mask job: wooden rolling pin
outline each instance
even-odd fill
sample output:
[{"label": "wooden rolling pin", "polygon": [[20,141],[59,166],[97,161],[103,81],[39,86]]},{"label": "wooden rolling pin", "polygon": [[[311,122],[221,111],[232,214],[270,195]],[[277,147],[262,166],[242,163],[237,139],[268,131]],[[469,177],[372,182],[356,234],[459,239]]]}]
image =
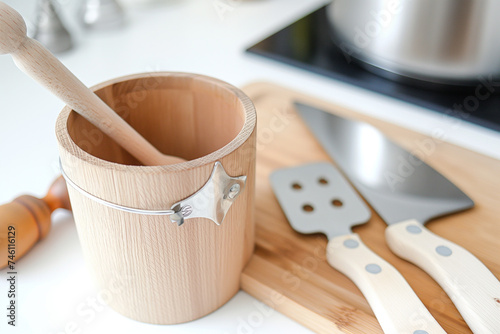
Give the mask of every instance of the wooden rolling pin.
[{"label": "wooden rolling pin", "polygon": [[179,163],[186,161],[181,158],[162,154],[86,86],[53,55],[37,41],[26,36],[27,30],[25,22],[20,14],[4,3],[0,1],[0,54],[11,54],[15,62],[19,68],[57,96],[69,106],[105,133],[145,165],[163,165]]},{"label": "wooden rolling pin", "polygon": [[[71,210],[66,184],[62,176],[60,176],[53,183],[45,197],[41,199],[28,195],[23,195],[15,199],[11,202],[0,206],[0,269],[5,268],[9,260],[16,262],[21,257],[25,255],[38,241],[46,236],[50,230],[51,226],[51,216],[52,212],[59,208]],[[9,249],[14,249],[15,254],[9,254]],[[8,242],[15,238],[15,243]],[[8,255],[15,255],[12,260]]]}]

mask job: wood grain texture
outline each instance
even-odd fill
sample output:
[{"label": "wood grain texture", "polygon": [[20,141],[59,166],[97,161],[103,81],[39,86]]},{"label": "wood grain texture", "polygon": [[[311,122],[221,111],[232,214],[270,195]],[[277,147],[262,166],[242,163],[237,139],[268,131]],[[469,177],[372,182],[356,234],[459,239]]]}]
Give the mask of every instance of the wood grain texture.
[{"label": "wood grain texture", "polygon": [[[433,232],[467,249],[480,259],[493,273],[496,277],[500,277],[500,233],[498,197],[500,161],[451,144],[439,139],[446,136],[447,127],[430,129],[437,137],[430,137],[353,111],[286,88],[268,83],[257,83],[246,86],[244,90],[254,102],[259,115],[257,149],[256,220],[256,251],[241,277],[242,289],[315,331],[319,333],[383,333],[363,295],[348,278],[328,265],[325,255],[327,240],[323,235],[300,235],[290,227],[273,193],[268,179],[270,173],[276,169],[312,162],[331,161],[319,144],[294,110],[292,103],[294,99],[337,114],[367,122],[377,127],[397,143],[409,150],[418,150],[423,159],[447,177],[475,201],[476,207],[465,212],[440,218],[425,225]],[[370,222],[354,228],[366,245],[398,269],[434,317],[448,333],[472,333],[446,294],[432,278],[415,266],[399,258],[390,251],[386,243],[384,234],[386,225],[374,211]],[[455,119],[449,118],[449,127],[458,126]]]},{"label": "wood grain texture", "polygon": [[[0,261],[0,269],[6,268],[9,260],[15,262],[22,257],[42,238],[47,234],[50,229],[51,224],[50,217],[50,212],[47,206],[43,203],[36,202],[34,197],[23,196],[7,204],[0,206],[0,254],[2,257]],[[9,258],[9,238],[15,237],[15,259]],[[9,227],[12,226],[16,230],[9,234]]]},{"label": "wood grain texture", "polygon": [[146,209],[168,209],[175,203],[195,193],[207,182],[216,161],[220,161],[228,174],[232,176],[247,175],[247,183],[220,226],[206,219],[189,219],[180,227],[170,221],[169,216],[148,216],[119,211],[94,202],[73,189],[69,189],[77,229],[87,264],[95,276],[100,287],[109,294],[108,304],[123,315],[141,321],[159,324],[170,324],[193,320],[214,311],[232,297],[238,290],[241,271],[253,252],[254,240],[253,210],[254,206],[256,117],[253,105],[246,95],[227,83],[200,75],[161,72],[135,75],[113,80],[95,87],[96,93],[104,100],[115,106],[121,116],[164,153],[178,154],[190,161],[174,165],[144,166],[82,117],[65,107],[57,121],[56,131],[63,168],[68,176],[80,187],[104,200],[135,208]]},{"label": "wood grain texture", "polygon": [[146,165],[156,165],[173,164],[185,161],[176,157],[163,155],[152,145],[142,137],[89,89],[50,52],[42,44],[26,35],[26,25],[19,13],[7,5],[0,2],[0,54],[11,53],[16,65],[25,73],[31,77],[96,126],[111,137],[129,152]]},{"label": "wood grain texture", "polygon": [[7,54],[16,51],[22,44],[26,40],[27,28],[25,22],[20,14],[11,7],[4,3],[0,1],[0,54]]},{"label": "wood grain texture", "polygon": [[14,262],[16,262],[28,252],[37,242],[48,234],[51,228],[51,213],[57,209],[62,208],[68,210],[72,209],[70,205],[65,181],[62,176],[57,178],[51,186],[47,194],[44,198],[40,199],[30,195],[23,195],[18,197],[11,202],[0,206],[0,270],[8,265],[8,260],[13,260],[8,258],[9,236],[8,232],[11,225],[14,229],[15,235],[9,235],[15,237],[15,255]]}]

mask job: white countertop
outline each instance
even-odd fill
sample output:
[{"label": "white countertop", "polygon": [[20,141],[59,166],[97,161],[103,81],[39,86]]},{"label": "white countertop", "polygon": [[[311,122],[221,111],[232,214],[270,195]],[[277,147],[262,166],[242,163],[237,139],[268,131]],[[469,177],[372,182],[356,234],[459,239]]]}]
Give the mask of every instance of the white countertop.
[{"label": "white countertop", "polygon": [[[59,0],[61,11],[76,40],[76,48],[58,57],[68,67],[88,86],[119,76],[146,71],[177,71],[201,73],[219,78],[238,86],[260,80],[272,81],[401,125],[428,134],[437,129],[441,129],[449,141],[500,159],[500,134],[474,125],[448,119],[439,114],[292,67],[245,53],[246,48],[289,23],[320,6],[324,1],[276,0],[212,0],[208,1],[154,0],[122,0],[128,12],[128,25],[123,29],[98,33],[84,32],[75,21],[75,1]],[[261,308],[258,301],[243,292],[239,292],[234,298],[219,310],[199,320],[175,326],[160,326],[144,324],[126,318],[98,303],[95,311],[82,315],[82,310],[91,310],[90,305],[99,294],[85,268],[74,224],[70,214],[59,212],[53,216],[54,222],[52,232],[18,263],[18,326],[14,329],[6,324],[5,314],[0,317],[0,332],[5,333],[74,333],[68,330],[74,322],[81,333],[166,333],[276,333],[311,333],[307,329],[277,312]],[[42,196],[58,173],[58,154],[54,131],[55,118],[64,105],[14,66],[11,56],[0,56],[0,203],[4,203],[23,193]],[[2,0],[21,12],[31,26],[35,18],[34,0]],[[6,269],[0,272],[0,307],[6,305]]]}]

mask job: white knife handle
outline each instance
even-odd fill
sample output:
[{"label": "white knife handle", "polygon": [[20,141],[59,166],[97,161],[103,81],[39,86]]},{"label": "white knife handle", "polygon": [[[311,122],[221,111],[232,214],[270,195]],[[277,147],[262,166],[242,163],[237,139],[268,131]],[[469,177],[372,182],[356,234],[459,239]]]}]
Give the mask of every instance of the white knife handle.
[{"label": "white knife handle", "polygon": [[386,239],[391,250],[400,257],[413,263],[421,268],[436,280],[449,296],[473,332],[479,334],[500,333],[500,282],[487,268],[484,264],[467,250],[453,243],[434,234],[416,220],[410,220],[391,225],[386,229]]},{"label": "white knife handle", "polygon": [[403,277],[394,267],[365,246],[357,234],[353,234],[336,237],[330,240],[327,247],[327,260],[330,265],[350,278],[362,292],[369,303],[385,334],[427,334],[446,333],[432,316]]}]

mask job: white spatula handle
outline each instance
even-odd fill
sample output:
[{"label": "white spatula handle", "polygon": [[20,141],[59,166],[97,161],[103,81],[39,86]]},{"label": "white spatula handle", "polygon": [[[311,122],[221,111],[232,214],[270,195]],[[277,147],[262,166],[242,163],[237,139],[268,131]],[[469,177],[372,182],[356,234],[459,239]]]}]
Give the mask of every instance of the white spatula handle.
[{"label": "white spatula handle", "polygon": [[410,220],[391,225],[386,229],[386,239],[391,250],[400,257],[413,263],[421,268],[436,280],[449,296],[473,332],[480,334],[500,333],[500,282],[487,268],[484,264],[467,250],[451,242],[436,235],[415,220]]},{"label": "white spatula handle", "polygon": [[330,265],[350,278],[362,292],[369,303],[382,328],[386,334],[427,334],[446,333],[432,316],[403,277],[394,267],[365,246],[357,234],[353,234],[336,237],[330,240],[327,247],[327,259]]}]

